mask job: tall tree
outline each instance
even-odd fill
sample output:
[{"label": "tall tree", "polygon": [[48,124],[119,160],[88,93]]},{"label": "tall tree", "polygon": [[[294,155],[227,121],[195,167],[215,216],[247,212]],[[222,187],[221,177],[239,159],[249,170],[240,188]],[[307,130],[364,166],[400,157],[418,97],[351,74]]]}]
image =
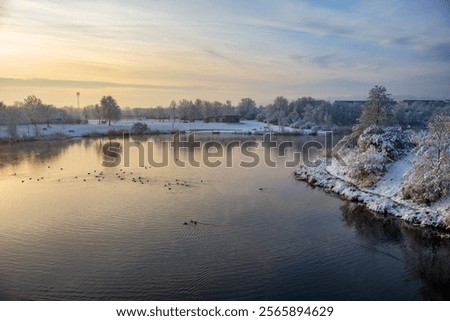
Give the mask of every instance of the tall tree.
[{"label": "tall tree", "polygon": [[23,106],[28,117],[31,123],[36,127],[39,119],[40,110],[42,105],[42,101],[34,95],[31,95],[24,99],[24,101]]},{"label": "tall tree", "polygon": [[40,108],[40,112],[45,120],[47,127],[50,127],[50,123],[52,119],[53,114],[56,112],[56,108],[52,105],[44,104],[42,104]]},{"label": "tall tree", "polygon": [[433,115],[428,125],[429,131],[427,135],[418,138],[418,145],[414,150],[417,157],[410,171],[405,176],[402,191],[405,198],[410,198],[419,203],[430,203],[450,195],[450,108],[445,108]]},{"label": "tall tree", "polygon": [[14,107],[7,107],[6,110],[7,130],[9,134],[13,138],[17,136],[17,127],[20,122],[22,119],[23,114],[21,109]]},{"label": "tall tree", "polygon": [[106,120],[108,120],[109,126],[111,125],[111,121],[116,121],[120,120],[121,114],[121,110],[115,99],[111,96],[105,96],[101,99],[100,104],[102,111],[103,109],[103,114]]},{"label": "tall tree", "polygon": [[394,103],[390,96],[391,95],[386,92],[386,88],[382,86],[375,86],[370,90],[367,103],[366,101],[363,111],[359,120],[359,123],[356,128],[356,134],[360,134],[367,128],[373,125],[378,128],[390,126],[395,124],[395,118],[393,108]]},{"label": "tall tree", "polygon": [[98,124],[101,124],[102,121],[103,111],[102,107],[98,104],[96,104],[93,108],[93,110],[95,114],[96,118],[98,118]]},{"label": "tall tree", "polygon": [[244,119],[254,119],[256,116],[257,111],[256,104],[254,100],[250,98],[242,98],[237,107],[240,117]]},{"label": "tall tree", "polygon": [[32,122],[30,123],[34,125],[34,135],[37,136],[39,135],[39,128],[37,127],[37,123],[42,120],[43,110],[43,105],[41,99],[38,98],[34,95],[33,95],[26,97],[24,100],[23,106],[25,113],[28,118],[27,127],[28,135],[30,132],[29,123]]},{"label": "tall tree", "polygon": [[276,119],[279,126],[281,126],[281,130],[284,131],[284,125],[285,117],[286,117],[289,105],[289,101],[285,98],[283,96],[279,96],[277,97],[276,97],[273,104],[269,110],[269,115],[270,113],[272,119]]}]

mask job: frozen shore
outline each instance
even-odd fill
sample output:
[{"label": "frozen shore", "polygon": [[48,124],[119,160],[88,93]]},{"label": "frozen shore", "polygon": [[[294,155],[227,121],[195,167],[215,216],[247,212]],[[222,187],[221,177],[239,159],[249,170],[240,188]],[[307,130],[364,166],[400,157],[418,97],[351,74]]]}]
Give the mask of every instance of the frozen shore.
[{"label": "frozen shore", "polygon": [[410,170],[411,166],[411,160],[413,156],[409,155],[391,164],[386,172],[375,185],[369,188],[363,188],[359,186],[345,175],[346,167],[339,165],[334,159],[331,165],[327,165],[324,159],[321,159],[316,167],[308,167],[304,166],[300,167],[295,170],[295,175],[298,180],[305,181],[310,185],[322,188],[326,191],[337,194],[345,199],[363,204],[369,209],[375,212],[392,215],[414,224],[419,224],[425,226],[430,226],[450,231],[450,196],[429,206],[425,205],[419,205],[409,200],[402,199],[401,190],[404,174]]},{"label": "frozen shore", "polygon": [[[106,134],[109,132],[119,132],[130,131],[134,123],[139,122],[147,123],[149,129],[149,133],[169,133],[174,131],[193,132],[245,134],[252,133],[252,134],[279,133],[302,134],[309,134],[308,130],[302,131],[287,127],[282,128],[282,126],[270,125],[270,129],[265,123],[254,121],[242,121],[238,123],[205,123],[201,121],[191,122],[186,122],[176,121],[176,122],[148,120],[121,120],[110,125],[96,121],[90,121],[86,124],[51,124],[49,128],[44,124],[40,124],[35,127],[32,125],[21,125],[17,126],[17,137],[22,138],[40,138],[65,137],[69,138],[74,137],[93,136]],[[8,138],[9,134],[6,126],[0,126],[0,138]]]}]

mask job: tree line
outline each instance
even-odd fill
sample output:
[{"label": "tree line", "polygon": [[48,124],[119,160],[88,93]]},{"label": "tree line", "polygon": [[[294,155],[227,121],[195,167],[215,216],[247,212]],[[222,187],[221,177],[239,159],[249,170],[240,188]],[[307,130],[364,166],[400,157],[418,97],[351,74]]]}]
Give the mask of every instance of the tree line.
[{"label": "tree line", "polygon": [[[282,96],[276,97],[272,103],[258,106],[252,98],[244,98],[235,106],[230,101],[222,102],[197,99],[193,101],[184,99],[177,102],[173,101],[166,107],[159,106],[151,108],[133,107],[121,108],[115,99],[111,96],[103,96],[98,104],[86,106],[82,108],[68,107],[58,107],[45,103],[38,97],[32,95],[27,97],[21,102],[16,102],[10,107],[0,102],[0,125],[6,125],[11,136],[17,131],[17,125],[24,124],[36,127],[37,124],[44,124],[48,126],[52,124],[70,124],[85,123],[91,120],[96,120],[100,123],[110,123],[122,119],[155,119],[161,121],[193,121],[204,120],[210,117],[215,117],[227,115],[238,115],[243,120],[255,120],[268,123],[302,129],[323,130],[335,130],[340,127],[351,127],[357,124],[367,101],[339,101],[331,102],[310,97],[304,97],[290,101]],[[419,101],[411,103],[399,103],[389,100],[392,108],[391,119],[396,121],[400,126],[426,127],[433,114],[446,107],[447,103],[436,101]]]}]

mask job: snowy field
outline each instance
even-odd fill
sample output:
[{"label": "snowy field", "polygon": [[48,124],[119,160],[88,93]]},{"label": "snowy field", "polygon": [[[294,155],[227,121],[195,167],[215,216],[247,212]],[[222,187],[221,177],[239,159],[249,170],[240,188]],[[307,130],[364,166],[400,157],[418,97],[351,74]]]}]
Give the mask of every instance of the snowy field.
[{"label": "snowy field", "polygon": [[[201,121],[191,122],[172,122],[166,121],[162,122],[151,120],[144,120],[139,122],[147,123],[150,133],[169,133],[173,131],[200,132],[212,132],[244,134],[249,133],[257,134],[268,133],[269,131],[277,133],[282,132],[296,134],[300,133],[299,130],[286,127],[282,128],[279,126],[273,125],[267,126],[267,124],[255,121],[242,121],[239,123],[205,123]],[[109,131],[130,131],[134,123],[138,122],[138,120],[122,120],[110,125],[106,124],[98,124],[98,121],[91,121],[87,124],[70,125],[58,124],[53,124],[49,127],[43,124],[37,125],[37,130],[38,136],[43,138],[54,135],[62,134],[68,137],[79,137],[93,133],[105,134]],[[18,137],[35,137],[36,130],[33,125],[18,125]],[[0,138],[7,138],[9,135],[6,126],[0,126]]]},{"label": "snowy field", "polygon": [[324,190],[340,195],[349,200],[359,202],[366,205],[371,210],[380,213],[393,215],[411,223],[442,228],[450,231],[450,196],[431,205],[432,206],[419,205],[409,200],[402,199],[401,190],[403,181],[403,177],[411,168],[411,162],[414,156],[408,155],[390,165],[387,171],[374,186],[367,188],[358,187],[355,182],[346,175],[348,168],[340,165],[335,161],[328,167],[323,160],[318,167],[300,167],[295,172],[297,179],[306,181],[311,185],[324,188]]}]

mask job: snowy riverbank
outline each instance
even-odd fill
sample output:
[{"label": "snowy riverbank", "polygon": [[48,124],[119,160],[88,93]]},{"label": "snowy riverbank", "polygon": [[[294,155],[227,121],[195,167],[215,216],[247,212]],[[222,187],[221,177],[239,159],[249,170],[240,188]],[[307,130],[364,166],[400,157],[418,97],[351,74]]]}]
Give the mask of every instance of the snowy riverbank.
[{"label": "snowy riverbank", "polygon": [[314,167],[308,167],[304,166],[296,169],[295,174],[298,180],[306,181],[309,185],[323,188],[325,191],[334,193],[348,200],[361,203],[371,210],[379,213],[393,215],[406,221],[415,224],[435,227],[450,231],[450,196],[429,206],[425,205],[418,205],[410,200],[406,200],[402,197],[401,192],[404,174],[411,170],[411,162],[414,156],[409,155],[389,165],[386,173],[372,186],[368,188],[359,187],[355,181],[349,178],[346,174],[348,170],[347,166],[340,165],[337,161],[333,160],[331,165],[327,166],[325,161],[321,160],[318,166]]},{"label": "snowy riverbank", "polygon": [[[64,137],[79,137],[100,134],[106,134],[109,132],[124,132],[130,131],[134,123],[139,122],[147,123],[149,129],[149,133],[169,133],[173,131],[193,132],[245,134],[252,133],[250,134],[280,133],[303,134],[312,134],[307,130],[301,130],[273,125],[269,128],[266,123],[254,121],[242,121],[238,123],[206,123],[201,121],[191,122],[182,122],[178,121],[174,122],[165,121],[161,122],[152,120],[122,120],[110,125],[106,124],[98,124],[98,121],[91,121],[86,124],[76,124],[72,125],[66,124],[53,124],[49,127],[43,124],[37,125],[36,128],[32,125],[21,125],[17,126],[17,137],[22,138],[50,138],[55,136]],[[0,138],[8,138],[9,134],[6,126],[0,126]],[[325,134],[320,132],[317,134]]]}]

